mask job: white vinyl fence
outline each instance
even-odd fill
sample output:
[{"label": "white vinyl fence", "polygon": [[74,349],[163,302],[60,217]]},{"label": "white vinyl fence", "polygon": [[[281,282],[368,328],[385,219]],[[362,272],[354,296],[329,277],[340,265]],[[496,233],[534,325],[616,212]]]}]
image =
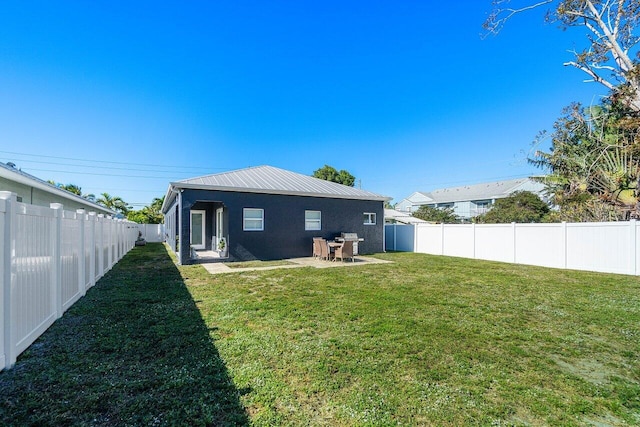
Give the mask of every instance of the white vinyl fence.
[{"label": "white vinyl fence", "polygon": [[432,224],[400,225],[394,224],[385,226],[385,245],[387,250],[410,251],[422,253],[507,262],[559,268],[634,275],[640,275],[640,244],[638,223],[634,220],[626,222],[527,224]]},{"label": "white vinyl fence", "polygon": [[48,208],[18,202],[15,194],[1,190],[0,195],[0,306],[2,310],[0,317],[0,370],[13,366],[18,355],[27,348],[95,283],[101,277],[133,247],[138,234],[137,224],[109,218],[80,210],[74,212],[64,211],[62,205],[54,203]]},{"label": "white vinyl fence", "polygon": [[150,243],[160,243],[165,241],[165,237],[164,224],[137,224],[139,230],[145,240]]}]

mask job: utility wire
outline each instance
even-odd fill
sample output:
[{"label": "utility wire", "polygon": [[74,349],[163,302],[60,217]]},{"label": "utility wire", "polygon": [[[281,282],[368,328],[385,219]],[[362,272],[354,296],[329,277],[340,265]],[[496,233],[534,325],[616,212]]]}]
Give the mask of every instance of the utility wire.
[{"label": "utility wire", "polygon": [[120,162],[101,160],[86,159],[67,157],[56,156],[36,154],[24,153],[10,151],[0,150],[0,153],[23,156],[27,157],[46,158],[55,159],[76,161],[88,163],[109,164],[137,166],[172,168],[194,170],[228,170],[231,168],[195,166],[191,165],[187,166],[183,166],[155,164],[126,162]]},{"label": "utility wire", "polygon": [[77,175],[107,176],[109,177],[132,178],[158,179],[167,180],[167,176],[157,176],[135,175],[112,174],[106,173],[84,172],[80,172],[64,170],[41,169],[33,168],[22,168],[26,172],[31,173],[31,171],[63,173]]},{"label": "utility wire", "polygon": [[[30,164],[30,163],[62,166],[68,166],[86,168],[100,169],[111,170],[121,170],[130,171],[133,169],[130,167],[100,166],[92,165],[83,165],[67,163],[53,162],[42,161],[34,160],[25,160],[9,159],[15,163],[17,161]],[[187,171],[177,171],[157,170],[138,170],[138,172],[170,173],[172,174],[179,173],[190,173]]]}]

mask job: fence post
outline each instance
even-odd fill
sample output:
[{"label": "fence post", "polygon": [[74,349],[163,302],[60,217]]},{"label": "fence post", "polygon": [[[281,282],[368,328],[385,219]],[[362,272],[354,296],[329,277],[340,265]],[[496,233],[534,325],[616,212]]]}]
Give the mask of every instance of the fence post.
[{"label": "fence post", "polygon": [[11,368],[15,363],[17,358],[15,342],[17,318],[13,302],[12,283],[16,273],[14,264],[12,260],[15,255],[14,250],[15,250],[16,208],[17,198],[16,194],[6,191],[0,191],[0,199],[4,201],[4,210],[3,221],[0,221],[2,238],[0,246],[0,263],[2,264],[0,268],[1,300],[3,312],[1,316],[0,322],[2,337],[2,344],[4,351],[0,353],[0,369]]},{"label": "fence post", "polygon": [[107,271],[111,269],[113,265],[113,227],[114,223],[112,217],[108,216],[104,224],[108,226],[107,240],[108,248],[107,255],[108,253],[107,260]]},{"label": "fence post", "polygon": [[631,235],[630,238],[630,246],[631,246],[629,251],[631,258],[630,270],[629,274],[637,275],[637,244],[636,225],[636,221],[637,220],[633,219],[629,221]]},{"label": "fence post", "polygon": [[86,262],[85,239],[85,209],[76,209],[76,220],[78,221],[79,229],[79,240],[80,242],[78,254],[78,287],[81,296],[84,296],[86,293]]},{"label": "fence post", "polygon": [[61,266],[62,262],[61,255],[61,236],[63,209],[63,205],[59,203],[50,203],[50,207],[54,212],[54,221],[55,225],[52,229],[51,268],[52,281],[51,286],[52,296],[56,319],[62,317],[63,311],[61,277]]},{"label": "fence post", "polygon": [[89,247],[89,286],[91,287],[95,286],[96,270],[95,266],[96,260],[96,212],[93,211],[89,213],[87,220],[89,221],[89,230],[90,236]]},{"label": "fence post", "polygon": [[[392,224],[391,226],[393,231],[393,246],[392,250],[395,251],[397,250],[397,246],[396,231],[396,224]],[[386,236],[386,233],[385,234]]]},{"label": "fence post", "polygon": [[441,223],[441,251],[440,255],[445,255],[445,224],[443,223]]},{"label": "fence post", "polygon": [[568,247],[567,228],[567,224],[564,220],[561,223],[561,242],[562,248],[561,246],[563,257],[562,264],[562,268],[567,269],[568,267]]},{"label": "fence post", "polygon": [[512,243],[513,258],[512,256],[513,263],[517,263],[516,244],[517,244],[516,239],[516,224],[517,223],[513,222],[511,223],[512,227],[512,234],[513,244]]},{"label": "fence post", "polygon": [[104,227],[104,214],[97,214],[97,223],[96,227],[97,229],[96,234],[98,237],[97,241],[98,243],[98,277],[102,277],[104,274],[104,231],[103,233]]},{"label": "fence post", "polygon": [[476,224],[474,223],[472,223],[472,255],[473,259],[476,259]]},{"label": "fence post", "polygon": [[124,244],[123,244],[125,232],[124,234],[124,222],[120,220],[119,224],[118,243],[118,260],[121,260],[124,255]]}]

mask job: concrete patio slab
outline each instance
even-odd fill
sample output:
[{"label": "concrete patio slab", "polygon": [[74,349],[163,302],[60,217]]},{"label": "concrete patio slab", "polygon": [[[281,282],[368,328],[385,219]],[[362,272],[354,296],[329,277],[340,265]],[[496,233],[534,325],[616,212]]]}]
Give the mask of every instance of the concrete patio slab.
[{"label": "concrete patio slab", "polygon": [[257,271],[281,269],[299,268],[303,267],[324,268],[352,267],[357,266],[390,263],[392,261],[382,260],[376,258],[361,256],[356,256],[353,261],[326,261],[311,257],[294,258],[285,260],[294,264],[263,267],[231,268],[224,263],[204,263],[200,264],[211,274],[220,274],[253,271]]}]

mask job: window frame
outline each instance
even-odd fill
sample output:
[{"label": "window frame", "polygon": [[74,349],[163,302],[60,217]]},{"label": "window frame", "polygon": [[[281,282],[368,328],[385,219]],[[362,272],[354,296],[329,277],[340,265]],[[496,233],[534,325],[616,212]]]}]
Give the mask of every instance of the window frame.
[{"label": "window frame", "polygon": [[364,216],[363,225],[376,225],[377,223],[377,214],[373,212],[364,212],[363,215]]},{"label": "window frame", "polygon": [[[305,210],[305,231],[318,231],[322,230],[322,212],[319,210]],[[307,213],[316,213],[320,216],[316,219],[311,219],[307,218]],[[317,223],[317,228],[310,228],[309,226],[310,222],[312,224]]]},{"label": "window frame", "polygon": [[[243,208],[243,231],[253,232],[257,232],[264,231],[265,221],[264,212],[264,208]],[[260,228],[247,228],[247,220],[254,221],[260,221]],[[247,211],[260,212],[260,218],[247,217]]]}]

